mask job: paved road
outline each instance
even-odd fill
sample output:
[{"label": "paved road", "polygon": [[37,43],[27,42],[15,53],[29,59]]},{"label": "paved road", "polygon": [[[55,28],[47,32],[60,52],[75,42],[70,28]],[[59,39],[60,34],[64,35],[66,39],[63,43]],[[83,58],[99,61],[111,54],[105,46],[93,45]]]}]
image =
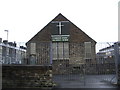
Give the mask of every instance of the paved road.
[{"label": "paved road", "polygon": [[114,85],[112,85],[116,83],[116,79],[115,75],[83,75],[77,74],[79,75],[55,75],[54,74],[53,79],[57,84],[58,82],[58,87],[61,88],[118,88]]}]

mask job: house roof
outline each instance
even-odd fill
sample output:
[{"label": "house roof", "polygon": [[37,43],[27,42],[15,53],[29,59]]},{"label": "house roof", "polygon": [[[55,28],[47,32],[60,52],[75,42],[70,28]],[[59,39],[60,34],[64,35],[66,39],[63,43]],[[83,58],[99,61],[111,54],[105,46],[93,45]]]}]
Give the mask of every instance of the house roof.
[{"label": "house roof", "polygon": [[51,21],[42,29],[34,36],[29,40],[26,44],[32,41],[51,41],[51,25],[50,27],[51,22],[56,21],[69,21],[70,23],[70,29],[69,27],[70,31],[70,36],[71,36],[70,40],[74,42],[75,42],[79,41],[77,42],[82,41],[80,42],[88,41],[92,41],[96,43],[97,42],[90,37],[84,32],[69,20],[64,16],[60,13]]}]

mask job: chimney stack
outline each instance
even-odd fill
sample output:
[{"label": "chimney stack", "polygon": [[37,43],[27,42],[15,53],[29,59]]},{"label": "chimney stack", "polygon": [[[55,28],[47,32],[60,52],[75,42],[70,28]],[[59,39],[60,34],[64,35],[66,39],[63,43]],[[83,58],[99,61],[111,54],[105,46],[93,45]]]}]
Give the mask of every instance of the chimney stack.
[{"label": "chimney stack", "polygon": [[5,44],[8,44],[8,40],[3,40],[4,45]]}]

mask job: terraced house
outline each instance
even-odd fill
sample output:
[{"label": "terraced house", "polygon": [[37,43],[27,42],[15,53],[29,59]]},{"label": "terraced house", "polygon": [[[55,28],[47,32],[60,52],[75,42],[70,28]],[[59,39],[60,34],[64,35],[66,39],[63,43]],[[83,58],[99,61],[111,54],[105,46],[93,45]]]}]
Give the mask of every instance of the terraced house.
[{"label": "terraced house", "polygon": [[17,48],[17,44],[14,42],[8,42],[7,40],[3,40],[3,41],[2,43],[2,38],[0,38],[0,63],[3,64],[25,64],[25,61],[24,63],[26,56],[26,48],[22,46],[18,47]]}]

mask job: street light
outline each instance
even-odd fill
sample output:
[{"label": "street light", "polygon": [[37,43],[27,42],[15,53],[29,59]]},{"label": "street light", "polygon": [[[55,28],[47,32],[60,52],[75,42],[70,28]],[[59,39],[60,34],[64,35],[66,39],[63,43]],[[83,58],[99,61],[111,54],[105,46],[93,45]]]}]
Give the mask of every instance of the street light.
[{"label": "street light", "polygon": [[6,33],[7,31],[7,42],[8,40],[8,33],[9,31],[8,30],[4,30]]}]

